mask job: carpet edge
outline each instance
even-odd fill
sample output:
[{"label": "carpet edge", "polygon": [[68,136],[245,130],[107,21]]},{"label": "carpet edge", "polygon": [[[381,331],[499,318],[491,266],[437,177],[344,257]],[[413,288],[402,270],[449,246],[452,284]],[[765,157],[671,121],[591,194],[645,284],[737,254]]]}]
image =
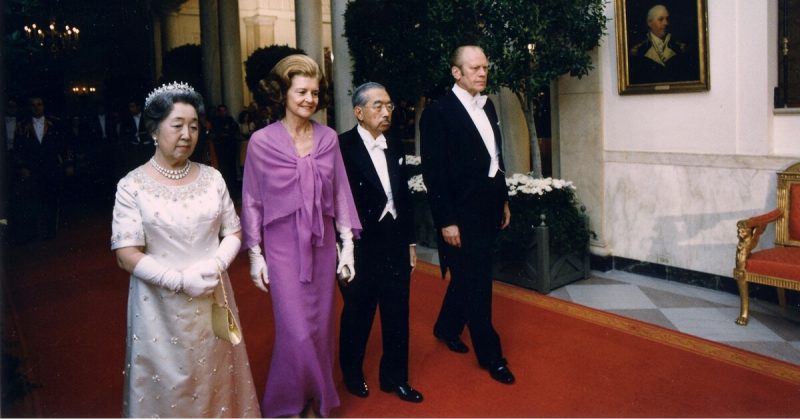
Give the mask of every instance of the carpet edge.
[{"label": "carpet edge", "polygon": [[[800,366],[752,352],[648,323],[540,294],[534,291],[495,281],[494,294],[520,302],[534,305],[544,309],[649,340],[660,343],[732,365],[740,367],[794,384],[800,384]],[[416,269],[425,274],[441,276],[439,265],[419,261]]]}]

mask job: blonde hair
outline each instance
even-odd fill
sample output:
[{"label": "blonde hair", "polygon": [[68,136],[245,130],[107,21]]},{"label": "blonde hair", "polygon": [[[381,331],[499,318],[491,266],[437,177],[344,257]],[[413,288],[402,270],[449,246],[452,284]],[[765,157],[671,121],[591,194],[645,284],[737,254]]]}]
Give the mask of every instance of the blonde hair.
[{"label": "blonde hair", "polygon": [[303,54],[294,54],[284,58],[277,63],[266,77],[259,82],[259,88],[264,96],[268,101],[273,113],[283,117],[285,110],[287,93],[295,76],[300,76],[314,78],[319,82],[319,101],[317,109],[325,108],[329,102],[328,97],[328,86],[327,81],[318,64],[311,58]]}]

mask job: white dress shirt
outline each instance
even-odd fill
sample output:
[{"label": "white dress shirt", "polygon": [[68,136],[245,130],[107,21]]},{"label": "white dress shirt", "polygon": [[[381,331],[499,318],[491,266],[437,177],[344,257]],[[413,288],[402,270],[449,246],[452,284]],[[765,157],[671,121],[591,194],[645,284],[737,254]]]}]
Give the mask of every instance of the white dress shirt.
[{"label": "white dress shirt", "polygon": [[486,147],[487,151],[491,158],[490,168],[488,172],[488,177],[494,177],[499,169],[499,155],[493,129],[486,113],[483,108],[486,100],[485,96],[478,95],[474,96],[470,95],[466,90],[455,84],[452,90],[465,108],[480,134]]},{"label": "white dress shirt", "polygon": [[45,117],[38,117],[40,118],[32,117],[32,124],[36,135],[39,142],[41,143],[43,139],[45,132]]},{"label": "white dress shirt", "polygon": [[387,164],[385,151],[386,147],[386,138],[381,134],[378,138],[373,138],[371,134],[364,128],[358,124],[357,130],[364,143],[377,173],[387,198],[387,202],[385,207],[379,218],[379,221],[383,219],[386,214],[390,214],[395,220],[397,217],[397,212],[394,204]]},{"label": "white dress shirt", "polygon": [[97,115],[101,130],[101,136],[102,140],[107,138],[106,129],[106,115],[104,114],[99,114]]}]

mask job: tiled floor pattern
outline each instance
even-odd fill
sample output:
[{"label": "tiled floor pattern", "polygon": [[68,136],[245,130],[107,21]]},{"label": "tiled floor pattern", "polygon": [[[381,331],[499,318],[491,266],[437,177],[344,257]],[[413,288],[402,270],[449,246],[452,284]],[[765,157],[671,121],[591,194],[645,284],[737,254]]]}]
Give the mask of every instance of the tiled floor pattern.
[{"label": "tiled floor pattern", "polygon": [[[593,272],[591,278],[570,284],[552,291],[549,296],[624,316],[721,343],[800,365],[800,313],[791,310],[783,315],[777,305],[752,299],[750,305],[750,320],[748,326],[739,326],[734,322],[739,313],[740,301],[738,295],[685,284],[648,277],[621,271]],[[418,251],[420,259],[433,263],[439,263],[435,250],[420,247]]]}]

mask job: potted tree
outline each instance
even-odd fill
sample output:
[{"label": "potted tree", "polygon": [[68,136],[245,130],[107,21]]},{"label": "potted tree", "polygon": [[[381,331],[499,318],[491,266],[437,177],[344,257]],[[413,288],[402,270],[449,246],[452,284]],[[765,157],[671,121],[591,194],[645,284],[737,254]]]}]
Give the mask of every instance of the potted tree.
[{"label": "potted tree", "polygon": [[[517,174],[506,178],[509,196],[509,205],[512,216],[510,225],[499,233],[493,252],[493,274],[496,279],[545,293],[576,280],[587,278],[589,274],[589,240],[592,235],[584,208],[580,206],[575,193],[576,189],[572,182],[560,179],[534,177],[530,174]],[[437,234],[426,198],[427,191],[421,174],[414,171],[420,163],[419,157],[406,156],[407,164],[412,168],[408,185],[415,200],[415,218],[417,243],[430,247],[437,247]]]},{"label": "potted tree", "polygon": [[586,76],[593,67],[590,51],[598,45],[606,29],[605,0],[465,0],[456,2],[449,0],[407,0],[402,2],[386,0],[353,0],[348,3],[345,15],[345,32],[353,61],[353,80],[357,84],[367,81],[376,81],[386,86],[394,100],[404,99],[417,104],[417,112],[421,111],[425,97],[436,98],[452,86],[449,55],[455,47],[469,42],[481,46],[491,61],[489,92],[505,86],[517,97],[526,120],[531,151],[531,172],[538,177],[542,176],[541,156],[535,122],[542,88],[549,88],[550,82],[566,74],[576,77]]},{"label": "potted tree", "polygon": [[536,178],[528,174],[514,174],[506,179],[509,195],[509,204],[512,215],[510,226],[500,233],[494,252],[494,275],[497,279],[546,293],[570,282],[589,277],[589,240],[592,235],[584,209],[579,205],[572,182],[553,178]]}]

